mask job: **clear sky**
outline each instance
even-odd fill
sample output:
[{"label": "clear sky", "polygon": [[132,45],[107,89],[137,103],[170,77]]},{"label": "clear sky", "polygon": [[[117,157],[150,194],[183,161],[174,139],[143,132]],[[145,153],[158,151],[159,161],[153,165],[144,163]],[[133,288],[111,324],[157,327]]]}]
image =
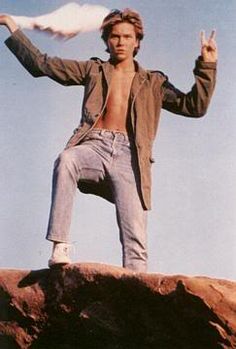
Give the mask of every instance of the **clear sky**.
[{"label": "clear sky", "polygon": [[[207,115],[199,120],[188,119],[163,111],[158,135],[154,148],[155,163],[153,167],[153,208],[149,215],[149,271],[170,274],[204,275],[236,280],[236,104],[236,71],[234,63],[236,54],[236,0],[164,0],[151,1],[90,0],[89,4],[101,4],[111,9],[129,7],[141,12],[145,26],[145,37],[137,58],[143,67],[164,71],[175,86],[187,92],[193,83],[192,69],[199,52],[199,31],[204,28],[209,36],[211,29],[216,29],[219,55],[217,87]],[[0,268],[42,269],[46,267],[52,244],[44,239],[46,230],[50,203],[51,181],[53,163],[80,120],[81,102],[83,94],[83,87],[63,87],[46,78],[34,79],[20,65],[3,43],[9,34],[4,28],[0,28],[0,198]],[[71,230],[71,240],[74,246],[72,256],[73,262],[100,262],[121,265],[121,251],[113,206],[102,199],[78,193],[75,205]],[[24,31],[43,52],[65,58],[84,59],[94,56],[108,58],[99,32],[82,34],[66,42],[56,41],[44,34]],[[0,12],[30,16],[43,14],[69,2],[65,0],[1,0]],[[81,5],[89,1],[79,1]]]}]

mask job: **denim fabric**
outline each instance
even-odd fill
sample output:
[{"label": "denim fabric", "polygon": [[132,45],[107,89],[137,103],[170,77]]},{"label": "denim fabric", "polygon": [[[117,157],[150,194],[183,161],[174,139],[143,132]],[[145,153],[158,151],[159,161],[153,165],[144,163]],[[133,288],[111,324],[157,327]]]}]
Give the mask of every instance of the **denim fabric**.
[{"label": "denim fabric", "polygon": [[[147,215],[147,211],[143,209],[137,185],[138,167],[137,162],[133,148],[133,143],[125,133],[107,130],[94,129],[87,135],[79,145],[67,149],[62,152],[55,163],[53,179],[52,200],[47,237],[48,240],[61,242],[69,242],[69,234],[74,197],[76,192],[78,181],[93,181],[97,182],[105,179],[111,187],[115,202],[117,221],[120,233],[120,239],[122,246],[123,266],[132,270],[141,272],[145,272],[147,268],[147,240],[146,235]],[[94,214],[94,220],[96,220],[95,212]]]}]

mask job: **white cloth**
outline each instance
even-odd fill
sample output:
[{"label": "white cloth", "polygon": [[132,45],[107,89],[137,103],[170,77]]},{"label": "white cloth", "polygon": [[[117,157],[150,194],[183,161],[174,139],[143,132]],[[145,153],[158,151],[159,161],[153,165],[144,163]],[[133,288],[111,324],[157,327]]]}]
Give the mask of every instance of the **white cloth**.
[{"label": "white cloth", "polygon": [[111,11],[105,7],[98,5],[91,5],[87,4],[81,5],[73,2],[65,5],[52,12],[39,16],[35,17],[19,16],[11,16],[21,28],[30,29],[36,29],[49,32],[53,35],[68,38],[72,37],[76,35],[81,32],[86,32],[95,30],[99,29],[105,16]]}]

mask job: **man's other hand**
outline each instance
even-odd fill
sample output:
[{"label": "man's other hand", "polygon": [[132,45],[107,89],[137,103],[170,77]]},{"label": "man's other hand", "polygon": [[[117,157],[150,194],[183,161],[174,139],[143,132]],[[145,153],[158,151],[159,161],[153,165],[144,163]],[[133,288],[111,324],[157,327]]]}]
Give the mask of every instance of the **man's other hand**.
[{"label": "man's other hand", "polygon": [[217,48],[215,37],[216,36],[216,32],[214,29],[211,33],[210,37],[207,39],[205,35],[205,31],[201,31],[200,38],[201,36],[201,54],[204,62],[216,62],[218,57],[218,53]]},{"label": "man's other hand", "polygon": [[18,29],[19,28],[17,24],[15,22],[12,17],[6,14],[1,14],[0,12],[0,25],[2,25],[6,26],[11,33],[12,33]]}]

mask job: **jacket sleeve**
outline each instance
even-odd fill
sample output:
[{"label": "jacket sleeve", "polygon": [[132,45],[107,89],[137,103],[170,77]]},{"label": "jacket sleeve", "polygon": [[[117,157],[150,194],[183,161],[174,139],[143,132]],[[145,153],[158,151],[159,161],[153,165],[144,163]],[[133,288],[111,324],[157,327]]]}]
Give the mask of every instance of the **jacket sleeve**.
[{"label": "jacket sleeve", "polygon": [[88,69],[89,61],[78,61],[66,59],[62,59],[57,57],[50,57],[46,54],[42,54],[31,42],[23,33],[20,29],[16,30],[5,42],[6,45],[30,74],[35,77],[39,77],[46,76],[50,78],[63,85],[84,85]]},{"label": "jacket sleeve", "polygon": [[186,116],[193,117],[200,117],[205,115],[211,99],[214,90],[216,78],[216,63],[210,62],[203,62],[200,57],[196,61],[195,68],[193,72],[195,77],[195,83],[192,88],[190,92],[186,93],[182,92],[176,88],[166,79],[163,85],[163,101],[162,107],[167,110],[174,113]]}]

